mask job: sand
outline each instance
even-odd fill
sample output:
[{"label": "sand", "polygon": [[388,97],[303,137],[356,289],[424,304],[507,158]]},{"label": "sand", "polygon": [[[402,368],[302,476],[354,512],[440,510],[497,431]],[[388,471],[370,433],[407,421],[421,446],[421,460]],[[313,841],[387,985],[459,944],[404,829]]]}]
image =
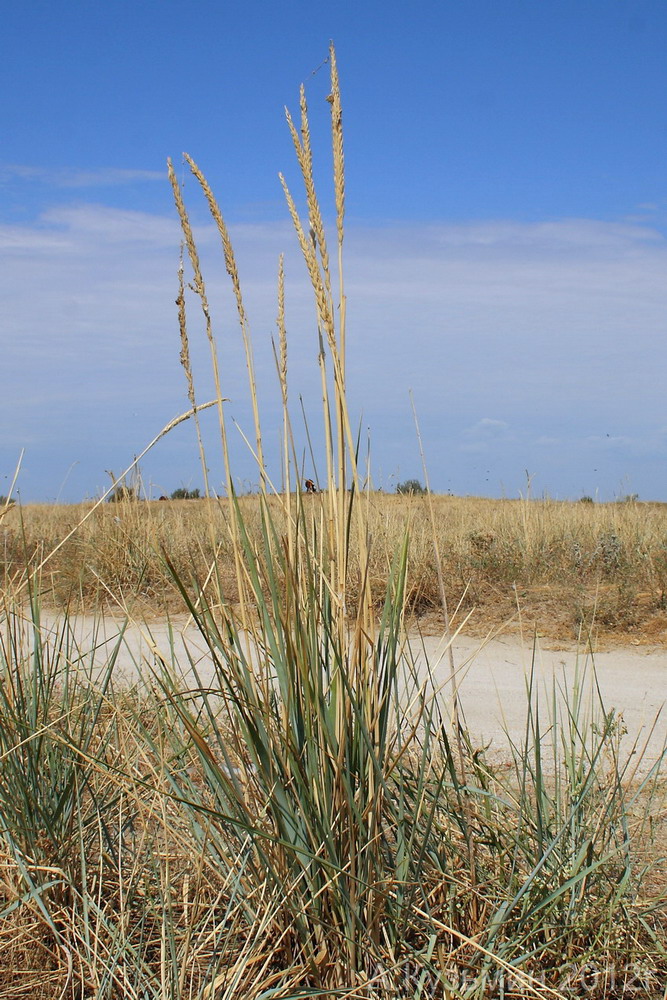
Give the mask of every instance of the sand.
[{"label": "sand", "polygon": [[[550,649],[548,643],[521,642],[516,636],[495,637],[485,642],[458,634],[452,642],[458,692],[468,729],[477,743],[487,745],[492,755],[507,755],[508,737],[517,743],[526,735],[527,679],[533,674],[533,689],[538,692],[545,719],[554,686],[572,690],[576,676],[585,674],[584,685],[589,703],[602,704],[605,713],[614,710],[620,726],[628,731],[621,744],[627,757],[631,757],[634,746],[645,749],[639,773],[644,773],[662,755],[667,737],[667,650],[663,648],[620,647],[591,654],[576,648]],[[114,673],[116,683],[131,685],[149,674],[160,658],[189,685],[195,684],[193,670],[188,666],[191,658],[203,683],[209,684],[214,676],[212,661],[201,636],[192,622],[184,618],[128,625],[123,632],[121,622],[108,615],[102,621],[81,615],[73,620],[74,631],[85,661],[92,654],[100,669],[113,649],[118,649]],[[449,650],[445,642],[436,636],[411,636],[410,645],[422,676],[427,675],[427,662],[436,685],[442,688],[444,704],[451,711],[451,692]],[[44,631],[55,633],[57,619],[44,617]],[[594,687],[595,677],[599,690],[599,698]]]}]

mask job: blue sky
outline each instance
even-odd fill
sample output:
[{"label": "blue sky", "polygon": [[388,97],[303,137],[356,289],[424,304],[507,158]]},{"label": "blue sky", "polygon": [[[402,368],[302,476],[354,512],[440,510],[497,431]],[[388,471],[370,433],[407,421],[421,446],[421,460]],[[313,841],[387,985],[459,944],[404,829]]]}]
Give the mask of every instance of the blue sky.
[{"label": "blue sky", "polygon": [[[0,168],[0,493],[5,492],[22,448],[26,448],[18,487],[24,500],[75,500],[98,493],[173,416],[187,407],[174,302],[180,235],[164,164],[187,150],[201,166],[217,194],[235,243],[253,333],[269,450],[277,436],[277,409],[270,338],[274,331],[277,257],[286,251],[291,378],[297,424],[299,393],[316,422],[318,391],[313,309],[276,174],[299,188],[283,107],[297,109],[299,83],[307,85],[321,188],[328,192],[327,67],[321,68],[330,38],[335,40],[343,94],[347,177],[346,260],[352,409],[371,440],[374,481],[389,491],[403,478],[422,477],[408,393],[414,391],[433,488],[458,494],[519,495],[531,474],[533,494],[608,499],[629,493],[667,501],[667,410],[663,385],[667,366],[667,8],[661,0],[444,0],[396,5],[375,2],[305,3],[115,0],[58,4],[25,0],[4,9],[0,65],[2,90]],[[185,194],[195,223],[214,309],[230,415],[249,430],[241,351],[216,238],[193,180],[186,177]],[[142,465],[145,484],[157,494],[185,485],[202,487],[193,430],[188,424],[164,439]],[[192,321],[193,352],[201,399],[210,391],[204,337]],[[235,465],[242,487],[257,479],[239,436]],[[213,456],[212,481],[222,481]]]}]

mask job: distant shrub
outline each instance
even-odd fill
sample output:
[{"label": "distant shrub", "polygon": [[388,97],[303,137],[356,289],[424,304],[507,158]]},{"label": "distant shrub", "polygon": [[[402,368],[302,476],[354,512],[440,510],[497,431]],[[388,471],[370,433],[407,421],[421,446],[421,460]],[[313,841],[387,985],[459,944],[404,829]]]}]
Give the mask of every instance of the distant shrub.
[{"label": "distant shrub", "polygon": [[9,506],[14,505],[16,501],[12,498],[9,498],[4,495],[0,495],[0,507],[5,506]]},{"label": "distant shrub", "polygon": [[592,497],[588,495],[585,495],[580,498],[579,502],[581,503],[590,504],[594,503],[594,501]]},{"label": "distant shrub", "polygon": [[200,499],[200,489],[189,490],[183,487],[180,487],[172,492],[170,496],[171,500],[185,500]]},{"label": "distant shrub", "polygon": [[409,479],[396,485],[396,494],[403,494],[424,495],[429,491],[416,479]]}]

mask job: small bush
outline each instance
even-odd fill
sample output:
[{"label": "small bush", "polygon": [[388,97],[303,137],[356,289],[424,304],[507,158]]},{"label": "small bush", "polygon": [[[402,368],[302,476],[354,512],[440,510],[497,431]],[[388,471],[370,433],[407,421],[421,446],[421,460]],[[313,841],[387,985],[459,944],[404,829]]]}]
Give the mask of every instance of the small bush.
[{"label": "small bush", "polygon": [[183,487],[180,487],[172,492],[170,496],[171,500],[185,500],[200,499],[200,489],[189,490]]},{"label": "small bush", "polygon": [[429,491],[416,479],[409,479],[396,485],[396,494],[403,494],[424,495]]}]

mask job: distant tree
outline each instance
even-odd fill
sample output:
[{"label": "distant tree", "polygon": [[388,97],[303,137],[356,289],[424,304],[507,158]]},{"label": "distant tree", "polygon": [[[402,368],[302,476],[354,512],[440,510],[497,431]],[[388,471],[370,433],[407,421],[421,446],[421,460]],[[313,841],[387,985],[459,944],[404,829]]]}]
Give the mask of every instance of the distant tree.
[{"label": "distant tree", "polygon": [[427,489],[416,479],[409,479],[396,485],[396,493],[401,494],[423,495],[427,493]]},{"label": "distant tree", "polygon": [[593,498],[589,495],[585,495],[580,498],[579,502],[582,503],[589,504],[593,504],[594,502]]},{"label": "distant tree", "polygon": [[172,492],[170,498],[173,500],[185,500],[200,499],[200,489],[189,490],[184,487],[180,487]]},{"label": "distant tree", "polygon": [[0,495],[0,507],[10,505],[8,506],[14,505],[16,501],[12,498],[8,498],[4,495]]}]

